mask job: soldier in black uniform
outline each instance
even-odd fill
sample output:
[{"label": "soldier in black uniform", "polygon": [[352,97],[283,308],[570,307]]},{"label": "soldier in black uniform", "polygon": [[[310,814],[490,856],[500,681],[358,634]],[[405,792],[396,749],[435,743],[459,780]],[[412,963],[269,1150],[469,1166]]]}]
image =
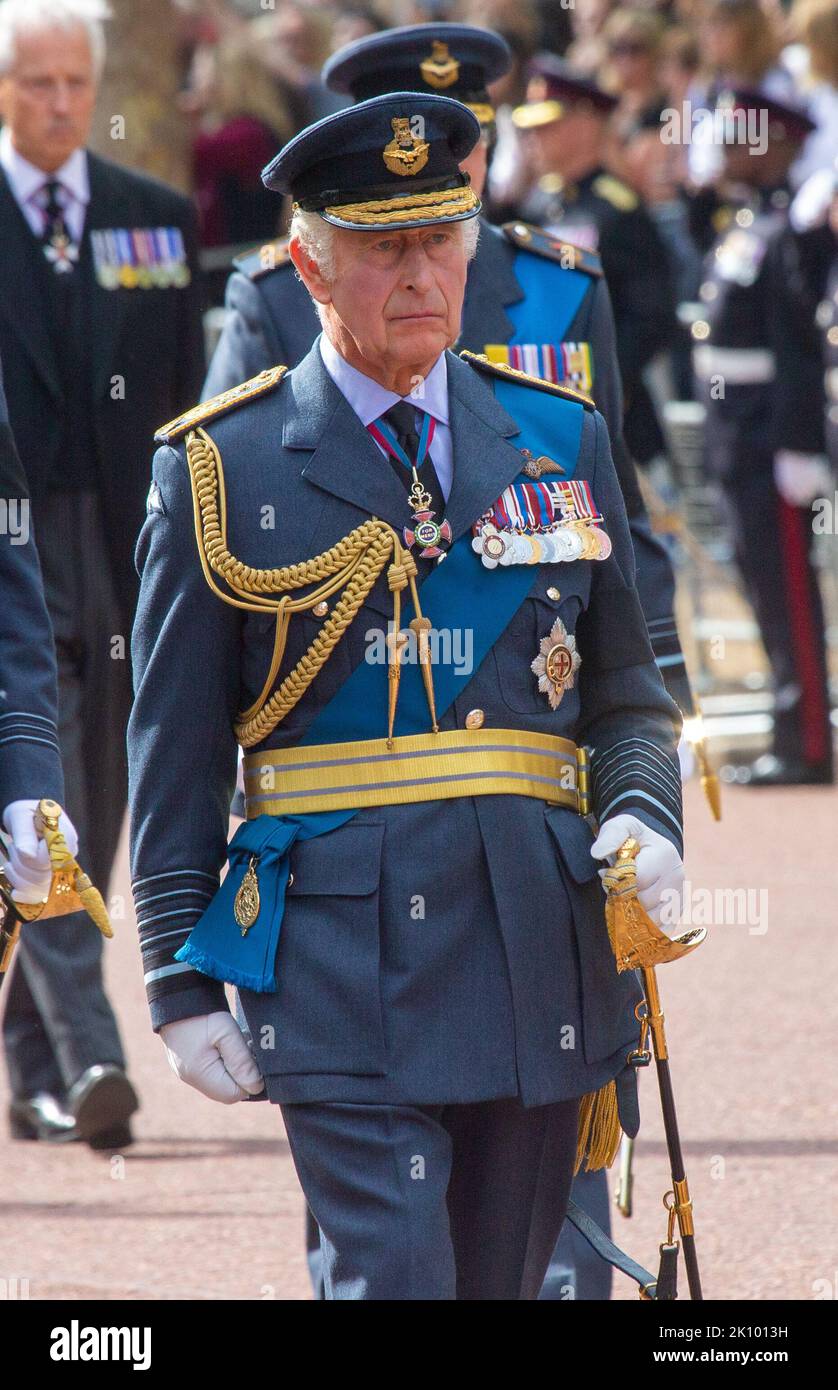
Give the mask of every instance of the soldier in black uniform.
[{"label": "soldier in black uniform", "polygon": [[612,302],[616,328],[616,344],[625,400],[624,434],[631,456],[642,466],[664,450],[663,435],[643,379],[643,369],[671,340],[676,330],[674,289],[665,248],[652,221],[637,194],[603,166],[607,121],[618,102],[590,79],[581,76],[564,61],[546,53],[532,62],[526,104],[513,111],[513,122],[521,134],[529,158],[540,177],[522,208],[522,217],[545,226],[551,233],[599,254]]},{"label": "soldier in black uniform", "polygon": [[826,280],[824,295],[816,310],[816,324],[821,335],[825,386],[825,450],[833,471],[838,473],[838,256],[835,249],[838,242],[838,183],[836,183],[828,215],[828,224],[832,233],[832,257]]},{"label": "soldier in black uniform", "polygon": [[830,484],[823,454],[822,372],[813,327],[824,251],[810,238],[795,238],[789,230],[787,171],[813,125],[806,115],[754,91],[740,90],[722,94],[719,107],[743,128],[747,119],[765,113],[767,139],[762,153],[745,143],[726,143],[719,195],[727,197],[728,224],[709,254],[701,294],[705,314],[693,325],[695,377],[707,410],[706,436],[708,467],[721,484],[729,508],[737,560],[771,666],[775,693],[773,750],[746,769],[749,786],[833,782],[833,772],[823,613],[812,557],[812,500]]}]

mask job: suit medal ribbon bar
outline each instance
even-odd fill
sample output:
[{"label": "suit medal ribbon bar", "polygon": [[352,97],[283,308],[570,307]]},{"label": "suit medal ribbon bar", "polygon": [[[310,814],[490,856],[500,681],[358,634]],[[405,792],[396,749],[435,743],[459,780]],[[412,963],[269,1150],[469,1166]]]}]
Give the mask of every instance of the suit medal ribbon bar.
[{"label": "suit medal ribbon bar", "polygon": [[[596,508],[588,481],[582,480],[543,481],[540,476],[532,481],[512,483],[473,527],[472,547],[486,568],[494,569],[497,565],[555,563],[579,559],[606,560],[611,552],[611,541],[603,527],[603,518]],[[532,473],[541,465],[541,471],[548,471],[549,460],[532,461],[536,468],[529,468],[529,458],[523,469]]]},{"label": "suit medal ribbon bar", "polygon": [[97,282],[105,289],[185,288],[191,280],[182,231],[176,227],[112,228],[91,231],[91,245]]},{"label": "suit medal ribbon bar", "polygon": [[430,414],[424,413],[419,440],[416,461],[412,460],[395,437],[387,422],[381,417],[367,426],[369,432],[386,453],[396,459],[412,472],[413,481],[407,499],[412,515],[413,525],[406,525],[403,529],[404,540],[408,550],[420,545],[419,557],[424,559],[439,558],[451,544],[452,532],[447,519],[438,524],[434,519],[436,513],[430,509],[431,495],[422,485],[418,472],[428,455],[435,429],[435,421]]}]

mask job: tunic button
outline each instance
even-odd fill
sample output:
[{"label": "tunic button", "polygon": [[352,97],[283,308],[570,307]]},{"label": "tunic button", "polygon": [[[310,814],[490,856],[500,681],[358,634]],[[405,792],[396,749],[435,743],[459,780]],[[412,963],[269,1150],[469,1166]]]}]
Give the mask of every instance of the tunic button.
[{"label": "tunic button", "polygon": [[547,589],[547,596],[552,600],[557,601],[561,598],[560,591],[554,586],[552,586]]},{"label": "tunic button", "polygon": [[315,616],[319,617],[324,616],[329,612],[328,604],[324,599],[316,604],[312,610]]},{"label": "tunic button", "polygon": [[289,888],[293,885],[294,881],[294,876],[293,872],[290,872],[288,877],[287,884]]},{"label": "tunic button", "polygon": [[481,728],[484,724],[485,716],[484,711],[480,709],[474,709],[467,714],[465,721],[466,728],[471,729]]}]

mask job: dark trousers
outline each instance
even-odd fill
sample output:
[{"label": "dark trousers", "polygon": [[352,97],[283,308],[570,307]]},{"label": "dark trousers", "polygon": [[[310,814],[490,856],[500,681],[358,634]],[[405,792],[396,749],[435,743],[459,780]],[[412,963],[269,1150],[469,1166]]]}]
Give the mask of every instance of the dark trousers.
[{"label": "dark trousers", "polygon": [[334,1103],[282,1105],[283,1117],[298,1177],[321,1234],[326,1299],[401,1300],[536,1300],[565,1214],[577,1142],[578,1100],[525,1109],[517,1098],[466,1105],[397,1106]]},{"label": "dark trousers", "polygon": [[[598,1255],[570,1222],[565,1221],[549,1265],[539,1297],[543,1301],[579,1300],[584,1301],[609,1300],[611,1296],[613,1271],[612,1266]],[[599,1226],[606,1235],[611,1235],[610,1202],[608,1185],[609,1175],[605,1169],[589,1172],[582,1170],[574,1180],[571,1197]]]},{"label": "dark trousers", "polygon": [[[43,570],[45,594],[55,634],[59,683],[59,739],[65,775],[65,809],[79,832],[79,862],[106,898],[127,799],[126,729],[131,697],[128,633],[114,597],[98,500],[94,493],[55,493],[33,505],[35,536]],[[85,913],[76,913],[31,924],[23,929],[5,999],[3,1035],[11,1092],[18,1099],[45,1090],[60,1097],[89,1065],[109,1062],[125,1066],[117,1023],[104,990],[101,965],[103,939]]]},{"label": "dark trousers", "polygon": [[722,483],[731,518],[736,557],[770,663],[775,694],[774,727],[774,752],[779,756],[812,764],[830,764],[832,756],[823,610],[817,577],[812,562],[813,530],[811,509],[792,507],[778,495],[769,466],[725,478]]}]

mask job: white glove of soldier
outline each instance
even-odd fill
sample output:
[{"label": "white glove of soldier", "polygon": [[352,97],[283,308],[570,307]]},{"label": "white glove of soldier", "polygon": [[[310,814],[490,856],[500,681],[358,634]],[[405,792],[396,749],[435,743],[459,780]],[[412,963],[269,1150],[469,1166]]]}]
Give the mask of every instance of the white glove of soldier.
[{"label": "white glove of soldier", "polygon": [[773,471],[775,484],[780,494],[789,505],[797,507],[809,507],[816,497],[833,495],[834,481],[829,462],[825,455],[787,450],[780,450],[775,454]]},{"label": "white glove of soldier", "polygon": [[[9,838],[5,845],[9,860],[4,866],[4,871],[19,901],[30,904],[38,904],[49,894],[52,874],[47,843],[36,832],[34,818],[38,800],[16,800],[4,809],[2,821]],[[74,858],[78,850],[78,835],[69,817],[63,811],[58,825]]]},{"label": "white glove of soldier", "polygon": [[167,1052],[170,1064],[178,1077],[211,1099],[228,1105],[243,1100],[246,1094],[257,1094],[263,1089],[264,1083],[241,1028],[229,1012],[221,1011],[208,1015],[196,1016],[163,1025],[159,1031]]},{"label": "white glove of soldier", "polygon": [[[598,859],[610,859],[629,836],[635,838],[640,846],[636,859],[638,897],[643,907],[656,924],[675,928],[681,916],[683,904],[684,866],[676,848],[668,839],[632,815],[622,814],[608,819],[601,828],[599,836],[591,848],[591,854]],[[602,878],[607,870],[602,869],[598,872]]]}]

